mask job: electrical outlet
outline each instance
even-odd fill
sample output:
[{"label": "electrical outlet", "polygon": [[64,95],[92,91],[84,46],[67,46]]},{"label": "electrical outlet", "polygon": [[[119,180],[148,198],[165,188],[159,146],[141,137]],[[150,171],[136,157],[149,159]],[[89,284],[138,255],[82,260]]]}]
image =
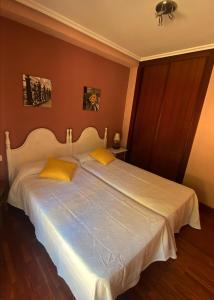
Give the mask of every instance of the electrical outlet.
[{"label": "electrical outlet", "polygon": [[4,161],[3,160],[2,155],[0,155],[0,162]]}]

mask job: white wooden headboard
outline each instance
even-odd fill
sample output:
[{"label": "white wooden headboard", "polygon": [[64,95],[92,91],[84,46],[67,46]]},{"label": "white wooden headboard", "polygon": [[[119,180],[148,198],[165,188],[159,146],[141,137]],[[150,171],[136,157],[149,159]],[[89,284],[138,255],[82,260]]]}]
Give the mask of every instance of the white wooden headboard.
[{"label": "white wooden headboard", "polygon": [[56,138],[53,132],[48,129],[43,128],[39,128],[32,131],[27,137],[23,145],[15,149],[11,149],[10,142],[9,132],[7,131],[5,132],[6,136],[6,149],[8,169],[9,181],[11,184],[18,169],[22,164],[35,161],[44,160],[51,156],[55,157],[59,156],[63,156],[72,155],[72,130],[67,128],[66,135],[66,143],[60,143]]},{"label": "white wooden headboard", "polygon": [[25,163],[38,161],[47,159],[52,156],[54,157],[65,156],[70,156],[73,154],[88,152],[98,147],[106,148],[107,144],[107,128],[105,128],[104,137],[102,138],[100,137],[96,128],[92,127],[87,127],[89,128],[84,129],[79,138],[76,142],[72,143],[72,129],[67,129],[66,134],[66,143],[60,143],[56,138],[53,132],[48,129],[44,128],[39,128],[34,130],[30,132],[22,146],[12,149],[10,145],[10,139],[8,130],[5,132],[6,136],[6,144],[7,162],[8,168],[9,182],[12,183],[17,172],[21,165]]},{"label": "white wooden headboard", "polygon": [[105,138],[100,138],[100,137],[96,128],[92,127],[88,127],[83,130],[78,140],[72,144],[72,153],[75,154],[81,153],[88,152],[95,149],[96,148],[101,147],[106,148],[107,144],[107,128],[105,128],[104,137]]}]

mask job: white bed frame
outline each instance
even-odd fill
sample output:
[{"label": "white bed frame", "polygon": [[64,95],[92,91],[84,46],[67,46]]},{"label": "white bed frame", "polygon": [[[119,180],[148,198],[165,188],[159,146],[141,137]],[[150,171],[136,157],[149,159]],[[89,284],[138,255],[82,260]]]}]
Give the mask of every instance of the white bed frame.
[{"label": "white bed frame", "polygon": [[53,132],[48,129],[44,128],[40,128],[36,129],[29,133],[24,143],[20,147],[12,149],[10,141],[9,132],[7,131],[5,132],[6,138],[6,148],[8,171],[9,183],[11,184],[13,181],[17,171],[20,166],[25,163],[43,160],[47,159],[49,157],[70,156],[73,154],[88,152],[98,147],[102,147],[106,148],[107,144],[107,128],[105,128],[104,138],[100,138],[100,137],[97,131],[94,127],[89,127],[84,129],[80,136],[78,140],[72,143],[72,129],[66,129],[66,143],[60,143],[55,136]]},{"label": "white bed frame", "polygon": [[48,129],[44,128],[38,128],[29,133],[24,143],[20,147],[12,149],[11,147],[9,133],[8,131],[5,132],[6,138],[6,148],[8,171],[9,183],[12,183],[18,169],[21,165],[25,163],[47,159],[47,158],[52,156],[54,157],[61,156],[72,155],[72,130],[67,128],[66,135],[66,143],[60,143],[56,138],[53,132]]},{"label": "white bed frame", "polygon": [[87,152],[89,152],[99,147],[106,148],[107,144],[107,128],[105,128],[104,137],[105,138],[101,138],[98,133],[97,129],[93,127],[89,127],[85,129],[84,129],[81,134],[78,140],[77,141],[72,143],[72,152],[73,154],[77,154]]}]

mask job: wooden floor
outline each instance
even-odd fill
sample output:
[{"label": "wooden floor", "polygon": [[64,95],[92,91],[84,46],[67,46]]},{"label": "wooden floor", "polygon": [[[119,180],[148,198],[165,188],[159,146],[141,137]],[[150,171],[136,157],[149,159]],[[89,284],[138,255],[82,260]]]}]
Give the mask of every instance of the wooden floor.
[{"label": "wooden floor", "polygon": [[[149,266],[142,274],[141,279],[137,286],[131,289],[124,294],[118,297],[118,300],[172,300],[181,300],[190,299],[199,300],[214,299],[214,211],[203,206],[200,208],[202,228],[202,231],[194,230],[186,225],[176,237],[178,252],[178,256],[177,260],[170,260],[166,262],[156,262]],[[42,245],[36,240],[33,227],[26,216],[20,211],[10,207],[4,214],[3,225],[0,230],[0,300],[20,299],[23,300],[29,299],[44,300],[54,299],[59,300],[70,300],[74,299],[69,289],[63,280],[57,276],[56,269]]]}]

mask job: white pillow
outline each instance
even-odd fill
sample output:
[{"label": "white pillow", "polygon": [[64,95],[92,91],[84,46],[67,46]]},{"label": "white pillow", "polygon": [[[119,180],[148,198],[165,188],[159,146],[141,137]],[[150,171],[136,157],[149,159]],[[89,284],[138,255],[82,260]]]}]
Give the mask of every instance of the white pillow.
[{"label": "white pillow", "polygon": [[74,154],[73,156],[76,160],[80,162],[80,164],[88,161],[94,160],[94,157],[93,159],[90,155],[89,157],[89,152],[85,152],[87,153]]},{"label": "white pillow", "polygon": [[[28,162],[23,164],[16,170],[16,174],[15,178],[16,180],[16,177],[21,178],[31,175],[34,175],[39,174],[44,167],[47,161],[47,159],[40,161]],[[58,157],[58,159],[67,160],[67,161],[76,162],[72,157],[67,157],[68,156],[64,157]]]},{"label": "white pillow", "polygon": [[16,170],[17,172],[16,178],[17,177],[24,177],[29,175],[33,175],[37,174],[43,169],[46,162],[46,160],[41,160],[43,161],[38,161],[25,163],[21,165],[21,167]]}]

